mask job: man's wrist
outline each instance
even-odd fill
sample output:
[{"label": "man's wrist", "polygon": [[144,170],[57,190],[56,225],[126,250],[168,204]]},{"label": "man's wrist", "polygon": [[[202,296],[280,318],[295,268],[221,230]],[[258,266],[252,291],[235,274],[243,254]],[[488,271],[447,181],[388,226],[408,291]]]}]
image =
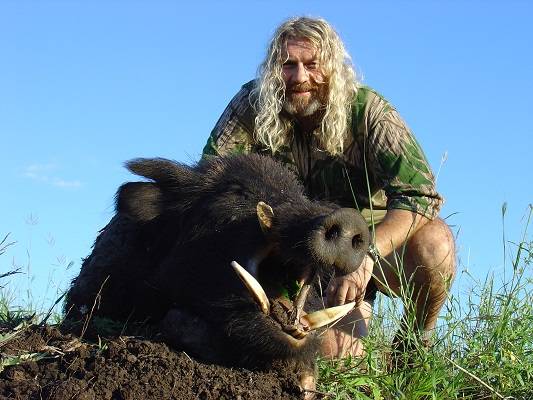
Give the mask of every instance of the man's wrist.
[{"label": "man's wrist", "polygon": [[381,259],[382,257],[379,251],[375,245],[374,243],[370,243],[367,253],[368,256],[372,259],[374,263],[378,263]]}]

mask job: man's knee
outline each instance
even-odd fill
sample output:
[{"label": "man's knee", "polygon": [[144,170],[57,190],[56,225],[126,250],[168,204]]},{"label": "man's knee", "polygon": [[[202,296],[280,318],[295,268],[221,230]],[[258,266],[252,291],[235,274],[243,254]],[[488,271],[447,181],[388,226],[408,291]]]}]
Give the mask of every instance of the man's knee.
[{"label": "man's knee", "polygon": [[356,308],[349,314],[340,320],[333,326],[327,329],[323,337],[321,352],[322,356],[331,359],[347,357],[345,356],[349,355],[356,357],[364,355],[364,349],[360,338],[367,336],[369,324],[372,312],[372,303],[367,301],[363,301],[360,306]]},{"label": "man's knee", "polygon": [[453,233],[442,219],[438,218],[430,221],[414,234],[406,244],[388,257],[378,268],[374,268],[375,281],[379,290],[384,293],[397,296],[404,296],[403,285],[411,283],[415,292],[419,292],[423,288],[433,291],[443,292],[447,284],[452,281],[455,274],[455,250]]},{"label": "man's knee", "polygon": [[423,226],[411,239],[408,244],[407,252],[411,263],[415,266],[424,266],[434,279],[436,274],[448,278],[452,278],[455,274],[455,261],[456,257],[454,239],[452,232],[446,223],[442,219],[438,218]]},{"label": "man's knee", "polygon": [[408,255],[414,287],[412,295],[417,305],[416,308],[417,320],[423,327],[428,329],[433,328],[441,308],[445,301],[450,286],[455,275],[456,261],[454,238],[450,229],[442,219],[431,221],[419,230],[409,243]]}]

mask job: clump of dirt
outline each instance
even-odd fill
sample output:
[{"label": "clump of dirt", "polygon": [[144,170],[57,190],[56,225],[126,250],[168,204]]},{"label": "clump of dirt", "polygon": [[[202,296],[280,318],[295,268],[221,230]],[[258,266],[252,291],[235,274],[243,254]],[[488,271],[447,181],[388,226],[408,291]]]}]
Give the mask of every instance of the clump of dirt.
[{"label": "clump of dirt", "polygon": [[71,334],[65,334],[55,327],[33,325],[19,331],[15,337],[0,346],[1,357],[4,361],[17,356],[26,360],[17,365],[5,367],[0,374],[0,399],[47,399],[54,400],[77,399],[81,400],[104,399],[114,400],[187,399],[239,399],[243,400],[282,399],[303,399],[304,395],[301,390],[295,373],[288,367],[265,372],[250,371],[203,364],[190,358],[187,354],[173,350],[164,343],[135,337],[120,337],[94,344],[83,341]]}]

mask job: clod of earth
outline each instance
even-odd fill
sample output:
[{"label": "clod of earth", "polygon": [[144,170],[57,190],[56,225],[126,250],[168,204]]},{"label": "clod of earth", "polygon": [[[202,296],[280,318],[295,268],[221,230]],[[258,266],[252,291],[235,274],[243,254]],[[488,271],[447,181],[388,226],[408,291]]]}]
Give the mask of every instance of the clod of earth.
[{"label": "clod of earth", "polygon": [[[185,353],[175,351],[162,342],[131,337],[119,337],[100,346],[81,341],[73,335],[61,333],[57,328],[30,326],[14,339],[1,348],[2,359],[29,354],[41,354],[41,359],[37,361],[29,359],[13,366],[6,367],[0,374],[0,398],[19,400],[68,400],[72,399],[87,400],[136,400],[140,399],[149,400],[171,399],[180,400],[200,399],[213,400],[223,399],[262,400],[281,399],[286,400],[303,398],[295,372],[288,365],[268,371],[249,371],[199,363]],[[6,333],[0,329],[0,334]]]}]

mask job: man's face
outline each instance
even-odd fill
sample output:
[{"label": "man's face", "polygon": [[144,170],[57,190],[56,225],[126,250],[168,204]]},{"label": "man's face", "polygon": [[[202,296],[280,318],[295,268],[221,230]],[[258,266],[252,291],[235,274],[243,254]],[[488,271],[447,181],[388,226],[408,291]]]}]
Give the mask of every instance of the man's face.
[{"label": "man's face", "polygon": [[285,101],[283,107],[286,112],[296,117],[310,116],[316,113],[325,103],[327,99],[327,86],[325,77],[318,62],[318,56],[316,48],[308,41],[300,39],[289,39],[286,44],[285,49],[288,57],[282,67],[282,74],[285,84]]}]

